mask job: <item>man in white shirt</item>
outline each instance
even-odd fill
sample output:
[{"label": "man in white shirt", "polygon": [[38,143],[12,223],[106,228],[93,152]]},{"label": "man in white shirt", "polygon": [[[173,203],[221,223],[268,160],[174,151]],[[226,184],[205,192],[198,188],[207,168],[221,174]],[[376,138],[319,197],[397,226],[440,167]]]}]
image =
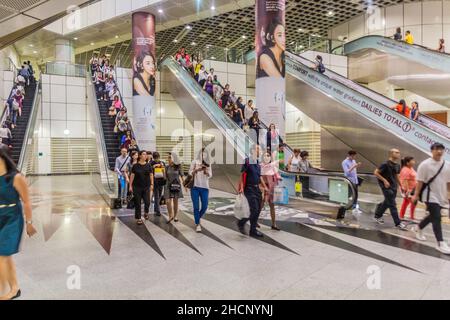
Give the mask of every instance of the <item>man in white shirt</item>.
[{"label": "man in white shirt", "polygon": [[[427,241],[422,231],[427,225],[431,223],[433,227],[433,231],[437,241],[437,245],[436,249],[442,253],[446,254],[450,254],[450,247],[444,242],[441,222],[441,210],[449,208],[448,193],[448,183],[450,183],[450,163],[443,159],[443,155],[445,151],[445,146],[439,143],[436,143],[431,146],[432,157],[422,162],[419,167],[417,178],[418,182],[412,202],[415,203],[420,200],[426,204],[429,215],[423,219],[415,230],[417,239],[423,241]],[[419,198],[423,188],[422,199]]]}]

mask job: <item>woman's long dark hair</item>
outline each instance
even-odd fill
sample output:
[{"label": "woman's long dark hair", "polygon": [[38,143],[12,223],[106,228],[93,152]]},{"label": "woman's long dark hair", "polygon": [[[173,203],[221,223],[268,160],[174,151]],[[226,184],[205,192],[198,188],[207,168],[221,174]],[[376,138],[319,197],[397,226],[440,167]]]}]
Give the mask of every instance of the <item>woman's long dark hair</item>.
[{"label": "woman's long dark hair", "polygon": [[9,153],[9,148],[5,145],[0,145],[0,157],[5,163],[7,174],[6,172],[5,178],[7,182],[19,172],[16,165],[11,157]]},{"label": "woman's long dark hair", "polygon": [[271,47],[275,46],[275,40],[274,42],[275,34],[275,29],[280,25],[284,27],[284,25],[280,19],[278,18],[274,18],[270,23],[267,28],[265,36],[266,47]]},{"label": "woman's long dark hair", "polygon": [[[135,78],[139,78],[140,77],[140,73],[143,72],[144,68],[143,66],[143,62],[146,56],[150,56],[153,60],[154,67],[156,73],[156,59],[152,52],[148,51],[142,51],[136,59],[136,63],[135,70],[133,77],[133,79]],[[150,74],[150,82],[149,80],[150,89],[149,87],[150,92],[149,92],[151,96],[154,96],[155,92],[155,88],[156,80],[154,76]]]},{"label": "woman's long dark hair", "polygon": [[406,111],[406,106],[407,108],[406,103],[407,102],[403,99],[402,98],[399,102],[400,105],[402,105],[402,109],[401,113],[404,115]]}]

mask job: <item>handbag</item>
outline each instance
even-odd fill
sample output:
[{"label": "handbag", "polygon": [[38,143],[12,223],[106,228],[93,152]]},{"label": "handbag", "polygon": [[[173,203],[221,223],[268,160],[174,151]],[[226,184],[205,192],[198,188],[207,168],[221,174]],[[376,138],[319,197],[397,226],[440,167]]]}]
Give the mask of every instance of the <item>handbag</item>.
[{"label": "handbag", "polygon": [[358,182],[357,186],[361,186],[363,184],[364,180],[363,178],[357,177],[358,181]]},{"label": "handbag", "polygon": [[241,219],[249,218],[250,214],[250,209],[248,201],[244,194],[238,194],[236,197],[234,208],[234,214],[236,218],[240,220]]},{"label": "handbag", "polygon": [[134,195],[131,193],[129,193],[127,197],[127,209],[133,209],[135,208]]},{"label": "handbag", "polygon": [[169,186],[169,191],[172,193],[177,193],[181,191],[181,185],[177,179],[176,179],[172,181]]}]

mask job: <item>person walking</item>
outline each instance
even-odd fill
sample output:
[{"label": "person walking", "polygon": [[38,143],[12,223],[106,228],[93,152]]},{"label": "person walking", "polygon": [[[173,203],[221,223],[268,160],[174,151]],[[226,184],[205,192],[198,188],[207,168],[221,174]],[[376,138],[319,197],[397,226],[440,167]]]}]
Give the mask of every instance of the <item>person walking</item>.
[{"label": "person walking", "polygon": [[154,183],[153,193],[154,201],[154,212],[156,216],[161,216],[160,207],[160,203],[162,198],[164,185],[166,184],[165,173],[165,164],[160,158],[160,154],[157,152],[153,152],[153,159],[151,163],[152,169],[153,167]]},{"label": "person walking", "polygon": [[274,195],[275,187],[279,184],[279,180],[278,165],[279,167],[278,161],[272,161],[272,157],[270,152],[265,152],[261,166],[261,173],[262,179],[267,187],[263,195],[263,200],[261,205],[261,209],[264,208],[266,202],[269,206],[272,225],[271,228],[273,230],[280,231],[276,223],[276,215],[274,201]]},{"label": "person walking", "polygon": [[165,169],[166,181],[164,196],[166,200],[167,209],[169,218],[167,223],[178,222],[178,199],[183,198],[182,187],[184,183],[183,175],[184,176],[182,168],[181,163],[177,154],[172,152],[168,154],[167,164]]},{"label": "person walking", "polygon": [[414,121],[417,121],[419,117],[419,103],[415,101],[411,104],[410,119]]},{"label": "person walking", "polygon": [[415,205],[419,200],[425,203],[429,214],[419,224],[414,230],[416,234],[416,238],[421,241],[426,241],[426,237],[423,235],[423,231],[431,222],[437,243],[436,249],[444,254],[450,255],[450,248],[446,242],[444,242],[441,221],[441,210],[444,209],[448,210],[449,205],[448,194],[448,183],[450,183],[450,163],[443,158],[445,150],[445,146],[440,143],[434,143],[431,147],[431,151],[432,157],[422,162],[419,166],[417,176],[418,181],[414,195],[411,200]]},{"label": "person walking", "polygon": [[139,154],[138,163],[134,164],[131,170],[130,183],[130,190],[133,194],[135,202],[135,217],[137,225],[142,225],[143,223],[141,213],[141,207],[142,199],[144,202],[144,217],[147,221],[149,218],[150,198],[150,194],[153,184],[153,176],[152,169],[150,165],[147,161],[147,151],[140,151]]},{"label": "person walking", "polygon": [[241,219],[237,222],[239,230],[243,235],[245,232],[244,225],[250,220],[250,229],[249,236],[261,238],[263,234],[257,230],[258,221],[262,206],[262,195],[260,187],[262,187],[265,192],[269,191],[261,176],[261,168],[259,164],[259,160],[261,151],[260,146],[254,145],[252,148],[250,157],[246,159],[241,169],[242,174],[238,191],[240,194],[244,194],[248,202],[250,209],[250,217]]},{"label": "person walking", "polygon": [[440,39],[439,41],[439,45],[438,46],[437,51],[441,53],[445,53],[445,41],[444,39]]},{"label": "person walking", "polygon": [[[206,212],[208,207],[209,197],[209,180],[212,176],[211,162],[207,153],[204,148],[199,152],[199,153],[196,159],[193,160],[189,170],[189,174],[193,177],[194,181],[194,185],[191,191],[191,197],[193,205],[195,223],[196,225],[196,232],[201,232],[202,230],[200,221],[203,216]],[[199,206],[201,201],[201,207]]]},{"label": "person walking", "polygon": [[342,162],[342,166],[344,173],[345,177],[348,178],[353,185],[355,192],[355,201],[353,207],[352,214],[357,217],[363,212],[359,209],[358,198],[358,188],[359,182],[358,178],[357,169],[363,164],[360,162],[356,162],[357,152],[353,150],[350,150],[346,159]]},{"label": "person walking", "polygon": [[26,225],[26,234],[30,237],[37,233],[33,225],[32,218],[32,210],[27,181],[19,172],[16,166],[10,156],[8,148],[4,146],[0,146],[0,288],[4,285],[9,285],[9,290],[7,294],[0,296],[0,300],[12,300],[21,296],[21,291],[18,283],[15,265],[12,256],[19,252],[24,225],[24,214]]},{"label": "person walking", "polygon": [[401,230],[406,230],[405,224],[400,220],[396,204],[397,189],[400,184],[399,174],[400,170],[399,159],[400,161],[400,151],[397,149],[391,149],[389,153],[389,159],[381,165],[375,170],[374,175],[378,178],[378,182],[384,196],[384,200],[383,203],[379,204],[376,210],[374,218],[379,225],[384,224],[383,215],[388,207],[395,224],[395,227]]}]

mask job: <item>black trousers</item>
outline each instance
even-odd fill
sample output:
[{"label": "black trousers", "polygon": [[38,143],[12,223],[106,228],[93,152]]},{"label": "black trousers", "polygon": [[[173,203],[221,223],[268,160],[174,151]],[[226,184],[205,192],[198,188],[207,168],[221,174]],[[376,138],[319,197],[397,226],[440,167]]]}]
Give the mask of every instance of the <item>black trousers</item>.
[{"label": "black trousers", "polygon": [[150,189],[139,189],[133,188],[133,192],[135,204],[135,218],[137,219],[141,219],[141,205],[142,199],[144,202],[144,213],[148,214],[149,213],[150,203]]},{"label": "black trousers", "polygon": [[375,215],[375,218],[381,218],[387,209],[389,208],[392,217],[396,226],[398,226],[401,222],[400,218],[399,217],[396,201],[397,190],[391,189],[383,189],[384,201],[377,207]]},{"label": "black trousers", "polygon": [[426,203],[427,209],[429,211],[429,215],[420,222],[419,227],[422,231],[429,223],[432,223],[433,231],[437,241],[442,242],[443,241],[443,237],[441,221],[441,209],[442,209],[440,205],[435,203]]},{"label": "black trousers", "polygon": [[247,185],[244,190],[244,194],[249,204],[250,210],[250,217],[248,218],[241,219],[239,223],[242,227],[247,221],[250,221],[250,233],[255,233],[256,231],[257,224],[261,210],[262,196],[261,190],[260,190],[258,185]]}]

